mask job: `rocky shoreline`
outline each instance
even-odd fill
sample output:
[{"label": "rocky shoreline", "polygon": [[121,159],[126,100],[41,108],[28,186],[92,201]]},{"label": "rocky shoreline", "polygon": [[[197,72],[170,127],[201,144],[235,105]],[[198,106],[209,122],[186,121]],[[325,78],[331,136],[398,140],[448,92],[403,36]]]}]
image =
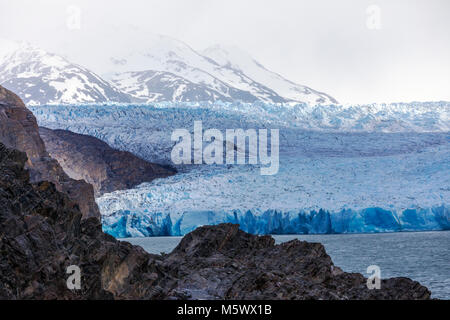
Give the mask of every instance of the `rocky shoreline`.
[{"label": "rocky shoreline", "polygon": [[[102,232],[99,220],[94,217],[83,219],[78,205],[48,182],[30,183],[28,173],[24,168],[27,159],[24,153],[0,146],[0,250],[2,257],[0,264],[0,299],[7,299],[430,299],[431,293],[427,288],[407,278],[382,279],[381,290],[369,290],[366,286],[366,280],[361,274],[344,272],[334,265],[321,244],[294,240],[275,246],[273,237],[251,235],[240,230],[238,225],[228,224],[201,227],[184,237],[180,244],[169,255],[150,255],[140,247],[116,240]],[[66,268],[71,265],[78,265],[82,271],[81,290],[69,290],[66,286]]]},{"label": "rocky shoreline", "polygon": [[[431,292],[418,282],[405,278],[383,279],[379,290],[368,290],[365,279],[361,274],[344,272],[335,266],[321,244],[294,240],[276,246],[273,238],[269,236],[256,236],[243,232],[236,223],[201,227],[186,235],[179,244],[170,254],[154,255],[146,253],[141,247],[117,240],[102,232],[100,217],[93,197],[94,188],[85,182],[69,178],[57,161],[50,157],[39,134],[35,118],[25,107],[18,97],[0,86],[0,299],[288,299],[430,299]],[[81,269],[81,290],[71,290],[66,287],[67,268],[73,264]]]}]

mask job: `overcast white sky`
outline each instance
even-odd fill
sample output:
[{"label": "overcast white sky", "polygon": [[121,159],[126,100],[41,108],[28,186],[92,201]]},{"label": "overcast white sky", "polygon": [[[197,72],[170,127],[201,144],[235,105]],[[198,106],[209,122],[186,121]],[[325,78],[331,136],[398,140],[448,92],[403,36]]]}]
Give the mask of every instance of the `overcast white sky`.
[{"label": "overcast white sky", "polygon": [[[343,103],[365,103],[372,102],[450,100],[450,0],[316,0],[312,1],[288,0],[131,0],[124,1],[99,0],[0,0],[0,36],[14,40],[26,40],[53,52],[75,43],[79,48],[80,61],[89,57],[89,45],[82,42],[86,34],[94,35],[119,27],[136,26],[144,30],[171,36],[185,42],[199,51],[213,44],[235,45],[245,50],[266,67],[296,82],[330,94]],[[71,30],[67,28],[67,9],[71,4],[81,8],[81,30]],[[380,10],[379,21],[374,11],[366,12],[369,5],[376,5]],[[121,46],[121,39],[111,32],[111,44]],[[146,41],[141,38],[136,38],[136,42]]]}]

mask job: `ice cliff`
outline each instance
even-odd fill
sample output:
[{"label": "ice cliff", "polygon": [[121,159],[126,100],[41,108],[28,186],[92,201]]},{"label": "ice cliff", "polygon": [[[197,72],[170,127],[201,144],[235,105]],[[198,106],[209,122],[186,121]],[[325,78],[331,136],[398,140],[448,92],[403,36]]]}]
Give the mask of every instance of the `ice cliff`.
[{"label": "ice cliff", "polygon": [[243,230],[254,233],[315,233],[378,232],[449,229],[450,163],[450,102],[430,102],[426,103],[403,103],[384,105],[338,106],[279,105],[231,103],[128,105],[40,106],[32,109],[40,125],[55,129],[65,129],[94,136],[105,141],[113,147],[131,152],[149,161],[169,164],[173,143],[170,138],[173,129],[184,128],[192,131],[194,120],[203,120],[203,129],[214,128],[221,130],[229,128],[276,128],[280,130],[280,170],[275,176],[260,176],[258,166],[243,165],[221,166],[197,165],[181,167],[178,175],[165,179],[158,179],[130,190],[106,194],[96,200],[102,212],[104,231],[118,237],[166,235],[183,235],[201,225],[229,222],[239,223]]}]

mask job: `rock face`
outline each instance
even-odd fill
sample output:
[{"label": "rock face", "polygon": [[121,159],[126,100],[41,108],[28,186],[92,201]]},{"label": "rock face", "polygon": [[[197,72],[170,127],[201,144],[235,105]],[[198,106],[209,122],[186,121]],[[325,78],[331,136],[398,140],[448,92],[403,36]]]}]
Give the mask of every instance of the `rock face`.
[{"label": "rock face", "polygon": [[72,180],[63,170],[56,160],[52,159],[46,151],[44,143],[40,137],[37,122],[34,116],[25,106],[19,97],[10,91],[0,86],[0,141],[8,147],[13,148],[26,153],[28,158],[26,168],[30,170],[30,178],[32,182],[47,181],[53,182],[58,190],[64,192],[79,205],[84,217],[100,217],[100,213],[94,199],[94,194],[92,186],[83,181]]},{"label": "rock face", "polygon": [[153,181],[153,179],[166,177],[174,174],[174,171],[141,159],[128,152],[113,149],[106,143],[94,137],[79,134],[64,130],[53,130],[41,127],[39,132],[51,157],[57,160],[67,174],[72,178],[78,180],[83,179],[94,187],[95,192],[97,196],[118,190],[132,188],[140,183]]},{"label": "rock face", "polygon": [[381,281],[381,290],[368,290],[366,284],[367,279],[356,273],[346,273],[334,265],[321,244],[294,240],[277,245],[271,236],[254,236],[240,230],[237,224],[223,224],[216,226],[207,226],[199,228],[184,237],[180,243],[168,257],[164,259],[163,264],[168,272],[178,278],[175,288],[170,291],[170,295],[191,299],[203,298],[210,299],[430,299],[430,291],[418,283],[406,278],[394,278]]},{"label": "rock face", "polygon": [[[0,299],[103,299],[140,297],[136,288],[127,281],[129,276],[131,281],[136,281],[151,288],[151,282],[145,279],[149,257],[140,247],[134,247],[127,243],[118,241],[102,232],[99,220],[94,217],[83,219],[78,205],[69,199],[65,194],[58,192],[53,184],[48,182],[30,183],[28,171],[24,170],[24,165],[27,158],[25,153],[6,148],[0,142],[0,250],[1,254],[0,265]],[[66,282],[67,277],[66,268],[71,265],[77,265],[81,270],[81,290],[74,291],[67,289]]]},{"label": "rock face", "polygon": [[[417,282],[404,278],[383,280],[381,290],[367,290],[363,275],[346,273],[335,267],[321,244],[292,241],[277,246],[270,236],[254,236],[241,231],[238,225],[229,224],[201,227],[186,236],[170,255],[149,255],[141,248],[125,242],[120,242],[102,232],[99,220],[94,217],[83,219],[79,207],[64,194],[57,191],[54,185],[48,182],[30,183],[28,171],[23,168],[27,159],[24,153],[10,149],[0,143],[0,231],[0,299],[195,299],[199,298],[222,299],[428,299],[431,293]],[[77,265],[81,271],[81,290],[69,290],[66,285],[67,276],[66,271],[70,265]]]},{"label": "rock face", "polygon": [[[270,236],[254,236],[240,230],[238,225],[228,224],[201,227],[185,236],[178,246],[169,255],[150,255],[140,247],[116,240],[103,232],[94,207],[92,185],[70,179],[55,160],[50,158],[38,133],[36,121],[17,96],[0,87],[0,299],[255,299],[430,299],[430,293],[427,288],[407,278],[382,279],[381,290],[367,290],[366,280],[361,274],[347,273],[334,266],[321,244],[303,242],[296,240],[277,245]],[[67,267],[77,265],[81,272],[81,290],[68,290],[66,283],[68,276]]]}]

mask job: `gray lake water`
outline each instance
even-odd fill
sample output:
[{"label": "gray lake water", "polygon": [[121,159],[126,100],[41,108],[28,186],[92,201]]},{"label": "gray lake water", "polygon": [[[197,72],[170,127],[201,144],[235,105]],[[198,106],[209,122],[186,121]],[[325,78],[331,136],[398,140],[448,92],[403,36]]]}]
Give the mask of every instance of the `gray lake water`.
[{"label": "gray lake water", "polygon": [[[433,298],[450,299],[450,231],[438,231],[434,232],[412,232],[364,234],[314,235],[273,235],[277,243],[285,242],[296,238],[302,240],[322,243],[331,257],[335,265],[348,272],[358,272],[367,276],[366,271],[368,266],[373,265],[379,266],[381,270],[381,278],[387,278],[404,276],[420,282],[431,290]],[[174,249],[182,237],[153,237],[151,238],[133,238],[121,239],[140,246],[148,252],[158,254],[162,252],[169,253]]]}]

